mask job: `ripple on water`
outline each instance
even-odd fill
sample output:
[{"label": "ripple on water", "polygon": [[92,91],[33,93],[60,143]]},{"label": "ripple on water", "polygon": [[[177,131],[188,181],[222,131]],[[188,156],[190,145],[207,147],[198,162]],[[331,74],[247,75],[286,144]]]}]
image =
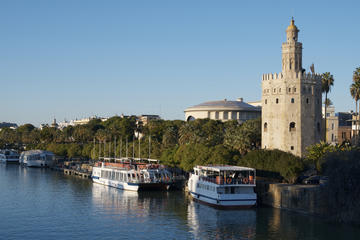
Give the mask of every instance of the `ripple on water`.
[{"label": "ripple on water", "polygon": [[346,239],[359,239],[360,234],[359,230],[351,227],[328,224],[318,219],[268,208],[264,208],[236,211],[227,211],[217,210],[188,200],[183,192],[149,192],[139,193],[120,190],[92,183],[91,181],[75,178],[45,169],[35,169],[23,168],[15,165],[9,166],[0,163],[0,239]]}]

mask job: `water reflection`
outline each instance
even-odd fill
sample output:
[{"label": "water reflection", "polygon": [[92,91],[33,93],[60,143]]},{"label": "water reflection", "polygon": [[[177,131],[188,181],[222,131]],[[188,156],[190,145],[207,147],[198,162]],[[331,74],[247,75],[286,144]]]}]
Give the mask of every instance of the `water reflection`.
[{"label": "water reflection", "polygon": [[211,207],[194,202],[190,202],[188,206],[188,224],[196,239],[254,239],[256,231],[256,211],[251,209],[252,210],[218,210]]},{"label": "water reflection", "polygon": [[260,208],[249,210],[219,210],[197,203],[188,200],[183,192],[138,192],[124,191],[93,183],[89,180],[65,176],[60,172],[55,172],[48,169],[39,169],[25,168],[14,165],[0,165],[0,217],[0,231],[0,239],[170,239],[360,239],[360,228],[329,223],[320,219],[271,208]]}]

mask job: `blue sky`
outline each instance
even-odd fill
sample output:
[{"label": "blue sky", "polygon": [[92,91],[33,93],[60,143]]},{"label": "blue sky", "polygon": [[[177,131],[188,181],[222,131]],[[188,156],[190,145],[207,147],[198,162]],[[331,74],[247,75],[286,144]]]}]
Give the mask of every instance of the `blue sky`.
[{"label": "blue sky", "polygon": [[360,65],[359,1],[240,1],[184,0],[178,1],[164,0],[94,1],[86,0],[32,1],[0,0],[0,121],[35,124],[51,122],[54,116],[60,121],[86,117],[93,115],[106,116],[125,114],[159,114],[165,119],[184,119],[184,108],[206,101],[243,97],[246,102],[261,99],[261,74],[281,71],[281,43],[285,41],[285,30],[293,16],[300,31],[298,40],[303,43],[303,66],[308,72],[310,64],[314,62],[316,72],[322,73],[328,71],[334,75],[335,84],[329,96],[338,111],[347,111],[356,107],[349,93],[353,70]]}]

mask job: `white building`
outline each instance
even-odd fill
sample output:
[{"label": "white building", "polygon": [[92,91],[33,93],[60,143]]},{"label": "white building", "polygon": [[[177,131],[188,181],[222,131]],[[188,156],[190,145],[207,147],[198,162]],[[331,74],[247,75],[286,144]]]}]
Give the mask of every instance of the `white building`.
[{"label": "white building", "polygon": [[259,118],[261,115],[261,107],[256,107],[244,102],[242,98],[239,98],[235,101],[229,101],[226,99],[218,101],[214,101],[206,102],[190,107],[185,110],[185,120],[189,121],[197,119],[202,119],[209,118],[209,119],[225,121],[232,120],[236,120],[241,123],[247,120]]}]

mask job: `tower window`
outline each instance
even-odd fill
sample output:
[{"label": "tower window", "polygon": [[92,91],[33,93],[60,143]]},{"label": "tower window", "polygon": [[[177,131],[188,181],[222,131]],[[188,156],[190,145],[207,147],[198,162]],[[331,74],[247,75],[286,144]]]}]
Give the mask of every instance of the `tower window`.
[{"label": "tower window", "polygon": [[276,88],[275,89],[274,87],[273,92],[276,93]]},{"label": "tower window", "polygon": [[289,88],[288,90],[289,94],[291,92],[291,88]]},{"label": "tower window", "polygon": [[265,104],[267,104],[267,99],[265,99]]},{"label": "tower window", "polygon": [[294,150],[294,146],[291,146],[291,150]]},{"label": "tower window", "polygon": [[276,104],[280,103],[279,102],[279,99],[277,97],[276,99]]},{"label": "tower window", "polygon": [[264,132],[267,132],[267,122],[265,122],[264,125]]},{"label": "tower window", "polygon": [[294,88],[293,92],[295,93],[296,92],[296,88]]},{"label": "tower window", "polygon": [[309,99],[307,97],[306,102],[308,105],[309,103]]},{"label": "tower window", "polygon": [[281,92],[281,88],[279,88],[278,92],[280,93]]},{"label": "tower window", "polygon": [[289,131],[292,132],[296,130],[295,123],[296,122],[291,122],[289,126]]},{"label": "tower window", "polygon": [[294,98],[291,98],[291,103],[294,103]]}]

